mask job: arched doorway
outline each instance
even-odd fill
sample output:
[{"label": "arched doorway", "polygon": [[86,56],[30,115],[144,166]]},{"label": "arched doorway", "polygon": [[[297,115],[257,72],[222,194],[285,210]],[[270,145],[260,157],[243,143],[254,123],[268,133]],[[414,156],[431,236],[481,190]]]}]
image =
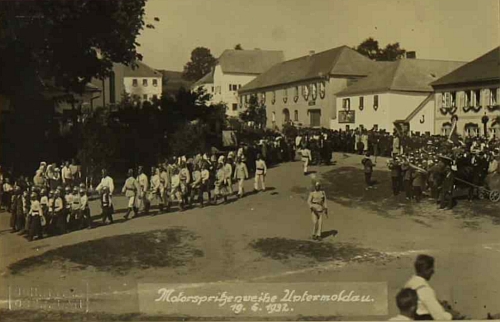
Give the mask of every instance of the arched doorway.
[{"label": "arched doorway", "polygon": [[288,109],[289,108],[284,108],[282,112],[283,114],[283,124],[287,124],[290,123],[291,119],[290,118],[290,113]]}]

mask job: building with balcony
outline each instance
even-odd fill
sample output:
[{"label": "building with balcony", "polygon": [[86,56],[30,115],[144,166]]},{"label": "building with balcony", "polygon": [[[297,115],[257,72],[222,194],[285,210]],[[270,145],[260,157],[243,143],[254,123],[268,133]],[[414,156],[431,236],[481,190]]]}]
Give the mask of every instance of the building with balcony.
[{"label": "building with balcony", "polygon": [[434,96],[433,89],[430,83],[465,64],[464,62],[416,59],[406,59],[382,63],[380,71],[358,81],[337,94],[337,106],[339,106],[339,116],[333,123],[333,129],[343,129],[347,124],[351,128],[363,127],[367,129],[379,128],[392,132],[395,121],[403,121],[409,123],[409,131],[434,134]]},{"label": "building with balcony", "polygon": [[202,86],[212,95],[210,103],[225,103],[227,106],[227,115],[231,117],[237,117],[242,110],[243,105],[239,104],[238,91],[239,89],[276,64],[281,63],[284,59],[284,55],[282,51],[275,51],[255,49],[256,50],[225,50],[218,59],[213,71],[205,76],[194,84],[192,89]]},{"label": "building with balcony", "polygon": [[457,133],[464,136],[484,135],[500,137],[500,47],[498,47],[442,77],[431,84],[435,91],[435,133],[448,135],[452,128],[452,122],[456,120]]},{"label": "building with balcony", "polygon": [[318,127],[330,128],[337,123],[337,104],[336,95],[357,80],[365,77],[379,68],[380,64],[371,60],[346,46],[342,46],[318,53],[310,52],[308,55],[279,63],[250,82],[239,90],[240,100],[240,105],[248,104],[250,96],[257,96],[259,103],[266,106],[267,122],[267,128],[281,128],[285,124],[294,124],[301,127]]}]

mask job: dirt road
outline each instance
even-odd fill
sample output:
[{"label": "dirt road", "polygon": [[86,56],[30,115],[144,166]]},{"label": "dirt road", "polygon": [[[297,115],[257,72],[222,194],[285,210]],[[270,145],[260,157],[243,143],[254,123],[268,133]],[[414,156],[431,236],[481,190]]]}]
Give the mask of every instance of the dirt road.
[{"label": "dirt road", "polygon": [[[389,189],[389,176],[383,159],[379,159],[375,175],[377,190],[364,190],[359,156],[336,154],[337,165],[311,168],[317,172],[303,177],[300,162],[287,163],[269,170],[267,178],[269,190],[223,205],[121,221],[126,200],[120,196],[113,198],[117,211],[115,224],[30,242],[8,231],[8,214],[0,213],[0,308],[8,308],[8,294],[26,288],[67,290],[67,294],[84,292],[92,298],[88,311],[121,314],[138,312],[137,283],[156,282],[174,283],[231,281],[272,282],[387,282],[389,290],[389,316],[397,314],[393,297],[412,273],[412,263],[417,254],[425,253],[436,257],[436,273],[431,282],[441,299],[448,300],[457,310],[471,318],[484,319],[487,313],[500,312],[500,212],[497,205],[482,201],[472,204],[462,202],[452,211],[437,211],[434,203],[409,204],[402,198],[393,197]],[[309,240],[311,224],[306,201],[307,195],[313,181],[321,178],[326,188],[329,200],[330,217],[324,224],[325,239],[320,243]],[[99,214],[98,204],[92,203],[92,214]],[[342,317],[346,319],[363,319],[361,311],[358,317]],[[251,190],[253,182],[247,181],[246,190]],[[368,317],[372,319],[384,319],[388,317]]]}]

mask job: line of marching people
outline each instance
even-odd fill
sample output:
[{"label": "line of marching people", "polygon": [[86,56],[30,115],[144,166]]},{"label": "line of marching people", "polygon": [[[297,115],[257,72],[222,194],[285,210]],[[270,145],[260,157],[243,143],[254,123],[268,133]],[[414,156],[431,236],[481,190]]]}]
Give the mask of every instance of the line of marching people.
[{"label": "line of marching people", "polygon": [[[184,156],[179,158],[175,157],[157,166],[152,167],[148,176],[143,166],[139,166],[137,170],[129,169],[125,183],[121,191],[127,199],[127,210],[123,218],[128,220],[130,216],[134,218],[140,215],[149,215],[152,203],[157,203],[159,211],[150,214],[169,212],[173,203],[177,203],[180,211],[190,208],[197,204],[201,207],[207,205],[217,205],[221,200],[226,204],[235,193],[239,199],[245,196],[244,181],[249,178],[249,174],[244,155],[238,153],[235,159],[234,152],[229,152],[227,156],[221,155],[218,159],[214,156],[203,155],[199,154],[193,158],[188,159]],[[112,202],[114,187],[113,180],[104,169],[102,179],[96,189],[100,196],[103,222],[108,219],[112,224],[114,210]],[[257,155],[254,186],[254,191],[265,190],[265,178],[267,171],[267,166],[261,155]],[[233,187],[236,182],[238,187],[236,192]]]},{"label": "line of marching people", "polygon": [[54,190],[49,190],[45,188],[40,189],[35,186],[24,188],[15,184],[11,199],[10,209],[11,215],[10,220],[11,232],[26,236],[30,242],[35,238],[41,239],[45,236],[61,235],[71,231],[86,228],[91,228],[91,222],[89,202],[85,187],[82,183],[81,185],[72,187],[68,186],[64,189],[61,185]]}]

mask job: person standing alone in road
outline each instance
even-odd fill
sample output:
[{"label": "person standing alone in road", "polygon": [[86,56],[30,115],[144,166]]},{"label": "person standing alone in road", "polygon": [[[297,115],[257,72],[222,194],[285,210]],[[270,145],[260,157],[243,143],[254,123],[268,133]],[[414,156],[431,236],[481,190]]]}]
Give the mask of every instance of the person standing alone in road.
[{"label": "person standing alone in road", "polygon": [[364,157],[361,162],[364,167],[364,171],[366,186],[367,184],[366,190],[372,188],[372,181],[371,179],[374,165],[370,157],[370,156],[369,152],[366,152]]},{"label": "person standing alone in road", "polygon": [[316,182],[314,191],[310,192],[307,202],[311,211],[313,225],[312,240],[321,240],[322,228],[322,219],[323,213],[328,219],[328,211],[326,201],[326,196],[325,192],[321,188],[321,184],[318,182]]},{"label": "person standing alone in road", "polygon": [[258,184],[260,180],[260,182],[262,187],[262,191],[265,191],[266,187],[265,186],[265,178],[267,171],[267,167],[265,162],[260,154],[257,155],[256,166],[256,171],[254,185],[254,191],[258,191],[259,190],[259,186]]}]

